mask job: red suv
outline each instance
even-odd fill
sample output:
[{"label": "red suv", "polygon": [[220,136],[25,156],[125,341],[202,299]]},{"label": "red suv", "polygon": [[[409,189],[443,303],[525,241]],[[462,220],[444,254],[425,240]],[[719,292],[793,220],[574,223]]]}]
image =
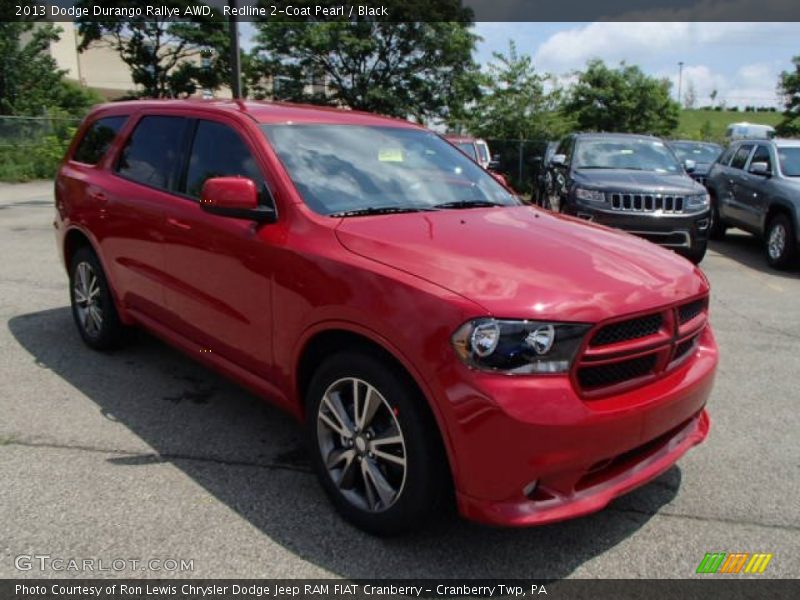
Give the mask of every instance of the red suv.
[{"label": "red suv", "polygon": [[719,354],[708,321],[708,281],[687,260],[628,234],[526,206],[475,163],[432,132],[409,123],[352,111],[244,102],[146,101],[101,106],[84,121],[58,173],[55,192],[57,241],[69,276],[72,310],[81,337],[99,351],[119,344],[128,326],[142,327],[305,421],[315,470],[335,506],[347,519],[372,532],[391,533],[417,525],[454,495],[462,516],[499,525],[532,525],[570,518],[601,509],[615,497],[656,477],[708,434],[706,407]]}]

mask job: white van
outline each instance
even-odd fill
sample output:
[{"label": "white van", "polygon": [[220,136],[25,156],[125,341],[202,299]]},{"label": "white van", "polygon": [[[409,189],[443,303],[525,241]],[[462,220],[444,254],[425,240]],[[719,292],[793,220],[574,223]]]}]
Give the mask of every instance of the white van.
[{"label": "white van", "polygon": [[771,139],[775,137],[775,128],[769,125],[755,124],[745,122],[735,123],[728,126],[725,135],[728,141],[732,141],[744,139]]}]

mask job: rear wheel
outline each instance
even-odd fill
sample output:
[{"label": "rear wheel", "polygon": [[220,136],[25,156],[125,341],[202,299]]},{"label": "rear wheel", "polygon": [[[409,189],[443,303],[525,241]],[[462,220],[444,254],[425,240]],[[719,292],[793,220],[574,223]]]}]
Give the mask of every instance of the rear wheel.
[{"label": "rear wheel", "polygon": [[119,319],[107,280],[99,260],[91,248],[83,247],[76,252],[72,259],[70,267],[70,295],[73,318],[84,342],[93,349],[104,350],[116,347],[123,341],[126,329]]},{"label": "rear wheel", "polygon": [[779,213],[770,219],[767,227],[765,240],[766,244],[767,260],[772,267],[779,269],[785,269],[794,264],[797,258],[797,244],[793,225],[789,217],[783,213]]},{"label": "rear wheel", "polygon": [[322,485],[337,509],[347,520],[370,533],[388,535],[418,527],[440,507],[450,484],[449,475],[435,426],[415,387],[398,370],[365,353],[349,352],[327,358],[314,375],[307,396],[307,425],[313,465]]}]

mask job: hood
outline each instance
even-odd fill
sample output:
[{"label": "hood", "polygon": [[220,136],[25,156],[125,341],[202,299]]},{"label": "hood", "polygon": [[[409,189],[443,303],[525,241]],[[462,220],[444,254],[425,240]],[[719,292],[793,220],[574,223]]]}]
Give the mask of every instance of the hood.
[{"label": "hood", "polygon": [[706,190],[684,173],[669,174],[650,171],[644,171],[608,169],[579,169],[575,171],[574,178],[576,184],[606,191],[681,194],[697,194],[702,193]]},{"label": "hood", "polygon": [[623,232],[533,208],[520,206],[346,218],[336,228],[337,237],[346,249],[362,256],[420,277],[480,304],[488,313],[498,317],[555,319],[590,322],[665,305],[707,290],[706,278],[689,261],[655,245]]}]

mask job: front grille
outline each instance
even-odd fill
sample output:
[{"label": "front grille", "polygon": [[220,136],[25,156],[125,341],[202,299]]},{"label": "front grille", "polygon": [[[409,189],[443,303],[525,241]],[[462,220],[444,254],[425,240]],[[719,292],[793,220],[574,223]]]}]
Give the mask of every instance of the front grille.
[{"label": "front grille", "polygon": [[592,339],[590,346],[601,346],[645,337],[656,334],[661,327],[663,322],[663,317],[661,313],[652,314],[608,325],[599,330]]},{"label": "front grille", "polygon": [[652,313],[606,324],[599,324],[592,334],[573,368],[574,380],[587,401],[605,396],[607,388],[614,392],[629,382],[632,387],[643,382],[642,378],[651,379],[678,367],[697,350],[707,319],[708,298],[704,297],[666,307]]},{"label": "front grille", "polygon": [[578,379],[582,387],[587,390],[608,386],[634,379],[651,374],[655,369],[657,357],[655,353],[619,362],[595,366],[582,367],[578,371]]},{"label": "front grille", "polygon": [[683,305],[678,308],[678,315],[679,323],[683,324],[693,319],[703,311],[705,307],[706,301],[704,298]]},{"label": "front grille", "polygon": [[652,212],[661,211],[665,213],[682,213],[684,205],[684,197],[678,196],[655,194],[642,194],[620,193],[615,193],[607,194],[612,210],[628,212]]},{"label": "front grille", "polygon": [[673,361],[681,358],[690,352],[694,347],[696,340],[696,336],[684,341],[677,345],[673,357]]}]

